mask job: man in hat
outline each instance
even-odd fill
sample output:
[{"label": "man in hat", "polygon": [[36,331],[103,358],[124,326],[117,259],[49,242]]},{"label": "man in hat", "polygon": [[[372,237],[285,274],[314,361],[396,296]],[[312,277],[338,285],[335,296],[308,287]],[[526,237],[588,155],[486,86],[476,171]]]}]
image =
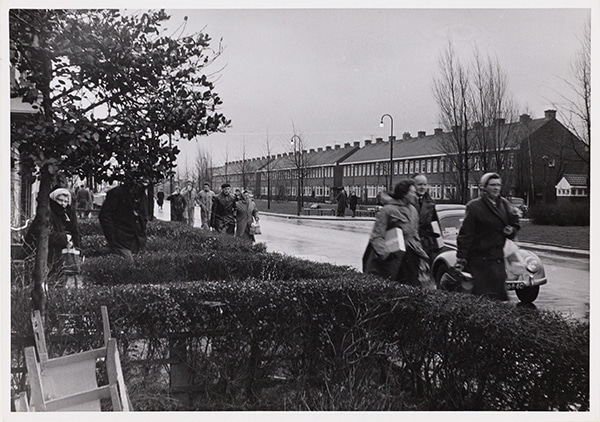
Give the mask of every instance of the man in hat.
[{"label": "man in hat", "polygon": [[233,236],[235,232],[236,216],[236,199],[231,193],[231,185],[227,183],[221,184],[221,192],[216,196],[213,201],[211,226],[218,232],[224,232]]},{"label": "man in hat", "polygon": [[99,221],[111,252],[121,256],[133,263],[133,253],[144,247],[146,242],[146,227],[148,219],[148,202],[146,191],[150,181],[146,178],[130,178],[124,183],[108,191],[105,200],[99,213]]},{"label": "man in hat", "polygon": [[473,293],[505,301],[508,297],[505,285],[506,275],[503,250],[506,239],[513,239],[516,235],[519,228],[519,220],[510,203],[500,196],[503,181],[497,173],[485,173],[480,180],[481,197],[472,200],[467,204],[465,217],[457,238],[457,261],[456,268],[461,270],[465,269],[472,274],[474,281]]}]

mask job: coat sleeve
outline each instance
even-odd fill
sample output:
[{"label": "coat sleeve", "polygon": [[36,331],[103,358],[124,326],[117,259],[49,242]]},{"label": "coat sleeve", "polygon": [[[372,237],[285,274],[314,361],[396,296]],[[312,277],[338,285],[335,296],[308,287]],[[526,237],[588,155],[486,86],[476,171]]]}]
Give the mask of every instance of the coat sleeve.
[{"label": "coat sleeve", "polygon": [[118,206],[118,199],[112,190],[107,192],[105,200],[102,206],[98,216],[103,232],[108,243],[111,244],[114,242],[115,235],[114,216]]},{"label": "coat sleeve", "polygon": [[472,205],[467,205],[466,214],[457,237],[457,259],[467,259],[468,253],[473,243],[476,230],[476,214],[473,209]]},{"label": "coat sleeve", "polygon": [[370,238],[370,242],[375,253],[383,260],[387,259],[389,253],[385,245],[385,236],[387,229],[389,217],[389,211],[387,208],[383,208],[380,212],[375,222]]}]

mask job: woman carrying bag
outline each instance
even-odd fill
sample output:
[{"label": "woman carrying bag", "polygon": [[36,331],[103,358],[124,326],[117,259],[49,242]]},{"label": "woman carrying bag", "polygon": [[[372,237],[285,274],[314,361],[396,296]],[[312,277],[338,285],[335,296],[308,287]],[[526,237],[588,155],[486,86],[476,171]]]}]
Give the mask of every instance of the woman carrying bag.
[{"label": "woman carrying bag", "polygon": [[248,239],[254,242],[256,234],[260,234],[260,231],[257,231],[258,220],[259,220],[257,208],[252,195],[249,191],[245,190],[240,194],[240,198],[236,202],[236,230],[235,234],[236,236]]},{"label": "woman carrying bag", "polygon": [[[428,257],[422,246],[418,233],[419,223],[419,215],[414,205],[416,200],[416,188],[415,183],[411,178],[400,182],[395,186],[392,195],[382,193],[381,198],[383,206],[378,215],[373,228],[367,248],[363,257],[363,272],[373,274],[413,286],[420,286],[427,289],[435,289],[435,284],[432,279],[428,262]],[[390,230],[394,231],[400,228],[404,244],[404,250],[396,251],[390,250]],[[389,239],[386,243],[386,234]]]}]

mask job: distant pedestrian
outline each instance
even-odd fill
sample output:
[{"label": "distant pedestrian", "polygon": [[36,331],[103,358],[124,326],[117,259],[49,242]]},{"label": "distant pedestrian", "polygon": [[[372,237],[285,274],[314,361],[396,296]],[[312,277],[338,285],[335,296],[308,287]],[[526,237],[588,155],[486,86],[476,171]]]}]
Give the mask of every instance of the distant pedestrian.
[{"label": "distant pedestrian", "polygon": [[161,188],[157,194],[156,196],[157,200],[157,205],[158,205],[160,210],[162,210],[165,197],[164,191]]},{"label": "distant pedestrian", "polygon": [[202,229],[209,230],[211,226],[211,215],[215,193],[210,189],[210,185],[204,182],[203,189],[199,194],[199,202],[201,213],[201,219]]},{"label": "distant pedestrian", "polygon": [[133,254],[143,248],[146,242],[146,229],[148,218],[148,200],[146,192],[150,180],[142,177],[129,180],[107,192],[105,200],[99,213],[99,221],[111,252],[123,257],[129,261],[133,261]]},{"label": "distant pedestrian", "polygon": [[174,189],[173,193],[166,198],[170,203],[170,209],[171,221],[184,222],[184,215],[186,210],[187,204],[185,197],[181,195],[180,190],[177,185]]},{"label": "distant pedestrian", "polygon": [[435,207],[435,202],[428,193],[428,181],[426,176],[422,174],[418,174],[413,177],[416,186],[417,204],[417,210],[419,213],[419,235],[423,248],[432,260],[439,251],[437,241],[439,234],[434,232],[432,222],[439,222]]},{"label": "distant pedestrian", "polygon": [[211,226],[217,231],[221,233],[226,233],[231,235],[235,235],[236,216],[235,218],[236,210],[236,201],[235,197],[231,192],[231,185],[225,182],[221,187],[221,192],[214,197],[211,215]]},{"label": "distant pedestrian", "polygon": [[93,198],[92,194],[90,190],[86,188],[84,184],[81,184],[76,194],[76,206],[77,214],[79,218],[88,218],[91,208],[92,208]]},{"label": "distant pedestrian", "polygon": [[353,191],[352,190],[349,200],[349,207],[352,212],[352,217],[355,217],[356,215],[356,211],[358,200],[358,198],[355,192]]},{"label": "distant pedestrian", "polygon": [[251,223],[259,221],[258,211],[251,192],[245,190],[240,195],[240,199],[236,201],[236,236],[248,239],[254,242],[255,240],[254,234],[250,234]]},{"label": "distant pedestrian", "polygon": [[[384,205],[378,215],[373,228],[368,246],[363,258],[363,271],[369,273],[392,279],[408,285],[419,286],[429,289],[436,289],[430,273],[429,259],[421,244],[418,234],[419,217],[414,204],[416,197],[415,182],[411,179],[399,181],[391,195],[382,192],[380,198]],[[400,252],[391,253],[386,245],[385,239],[387,231],[394,228],[400,228],[402,232],[406,249],[404,253]]]},{"label": "distant pedestrian", "polygon": [[186,200],[186,209],[184,215],[184,219],[187,224],[192,227],[194,226],[195,214],[195,207],[197,200],[197,194],[195,189],[193,185],[193,181],[189,180],[187,184],[182,193]]},{"label": "distant pedestrian", "polygon": [[472,274],[474,283],[473,294],[483,295],[504,301],[509,300],[505,284],[507,278],[504,259],[504,246],[507,239],[514,239],[519,229],[519,218],[508,200],[500,196],[502,184],[500,176],[496,173],[485,173],[480,180],[481,196],[467,203],[466,213],[457,238],[457,260],[456,269],[465,270]]},{"label": "distant pedestrian", "polygon": [[336,198],[337,204],[337,216],[342,216],[342,218],[345,214],[345,210],[347,207],[347,195],[345,189],[342,189],[339,193]]}]

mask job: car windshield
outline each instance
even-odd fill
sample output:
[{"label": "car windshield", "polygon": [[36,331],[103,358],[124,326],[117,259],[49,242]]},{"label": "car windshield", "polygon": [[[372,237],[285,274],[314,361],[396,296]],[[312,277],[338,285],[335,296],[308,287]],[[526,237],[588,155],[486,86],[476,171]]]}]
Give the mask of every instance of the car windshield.
[{"label": "car windshield", "polygon": [[462,215],[451,215],[440,218],[440,226],[442,235],[445,241],[455,241],[462,223],[464,216]]}]

